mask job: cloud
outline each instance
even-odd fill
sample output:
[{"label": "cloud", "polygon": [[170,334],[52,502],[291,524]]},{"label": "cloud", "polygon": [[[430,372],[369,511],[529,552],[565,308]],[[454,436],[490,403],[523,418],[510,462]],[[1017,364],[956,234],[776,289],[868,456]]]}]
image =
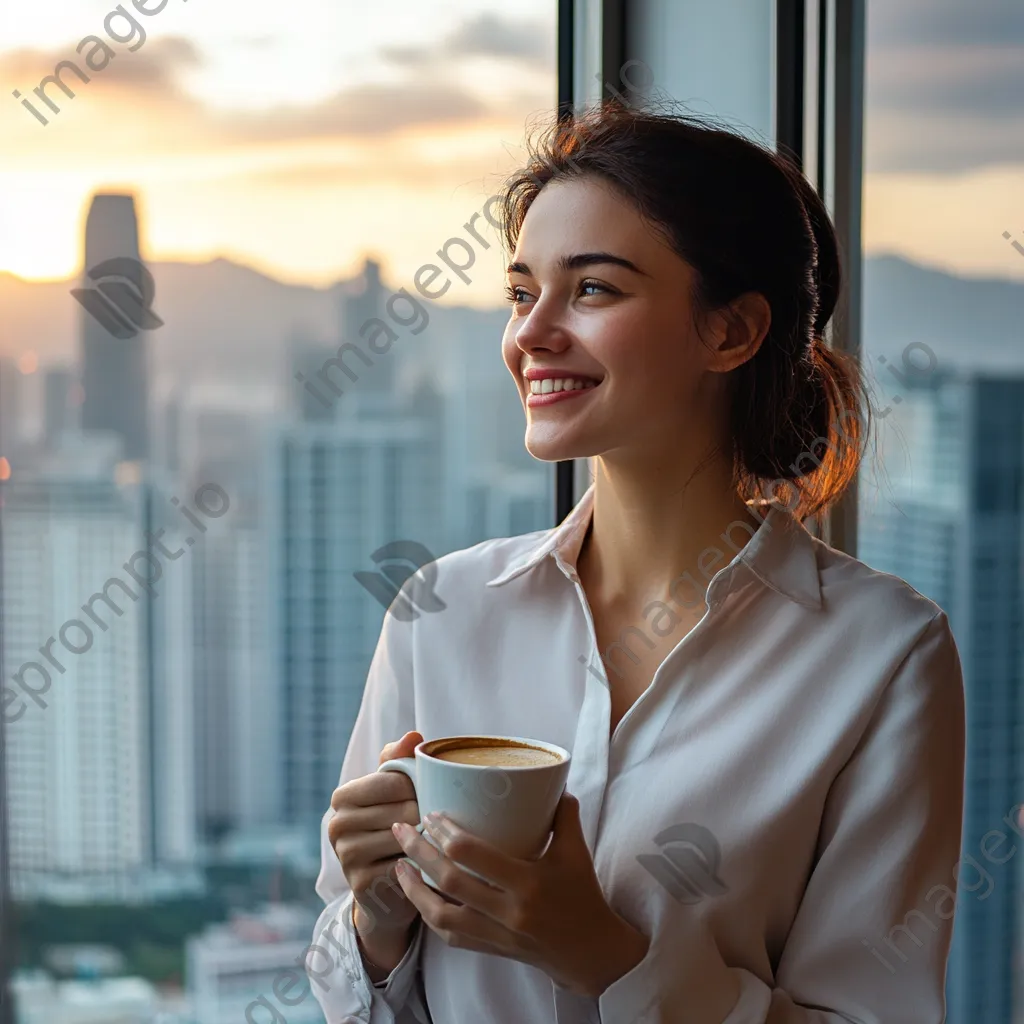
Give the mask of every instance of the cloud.
[{"label": "cloud", "polygon": [[923,48],[891,49],[869,54],[867,68],[867,102],[874,109],[900,110],[908,114],[927,112],[972,113],[985,117],[1016,117],[1024,104],[1024,43],[1011,46],[953,44]]},{"label": "cloud", "polygon": [[328,100],[305,106],[295,106],[253,114],[233,114],[223,119],[222,128],[227,135],[250,140],[383,136],[415,126],[442,125],[476,120],[488,114],[488,108],[479,100],[460,88],[437,83],[410,82],[403,84],[368,84],[341,91]]},{"label": "cloud", "polygon": [[977,45],[1012,46],[1024,44],[1024,9],[1019,0],[987,0],[979,4],[968,3],[963,0],[900,0],[899,3],[872,3],[868,5],[868,49],[893,47],[926,49],[957,44],[973,46]]},{"label": "cloud", "polygon": [[[73,47],[53,51],[25,50],[14,51],[4,56],[4,76],[5,80],[22,82],[22,92],[29,93],[45,77],[53,74],[56,66],[63,61],[72,61],[90,78],[90,85],[102,83],[106,87],[126,86],[134,90],[175,90],[180,72],[202,66],[204,62],[198,49],[190,40],[180,37],[165,37],[148,41],[134,53],[108,38],[101,37],[111,48],[115,55],[101,72],[90,70],[83,57],[90,53],[94,44],[88,44],[80,55]],[[72,72],[67,81],[82,84]]]},{"label": "cloud", "polygon": [[898,3],[874,3],[869,5],[865,91],[867,165],[870,170],[956,172],[995,164],[1024,162],[1024,7],[1019,0],[990,0],[975,6],[959,0],[902,0]]},{"label": "cloud", "polygon": [[465,22],[438,43],[422,46],[394,46],[382,48],[379,54],[391,63],[404,67],[418,69],[476,57],[506,59],[543,70],[553,70],[555,58],[550,29],[544,24],[506,19],[492,12],[485,12]]}]

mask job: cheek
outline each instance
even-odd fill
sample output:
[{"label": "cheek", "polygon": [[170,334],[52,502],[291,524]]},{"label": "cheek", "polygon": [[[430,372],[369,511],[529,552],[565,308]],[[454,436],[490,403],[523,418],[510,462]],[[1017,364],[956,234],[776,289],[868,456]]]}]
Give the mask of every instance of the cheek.
[{"label": "cheek", "polygon": [[638,392],[678,394],[681,387],[685,390],[685,380],[697,372],[690,341],[677,318],[653,310],[633,311],[624,309],[610,314],[593,332],[591,350],[597,359],[617,376],[619,384]]}]

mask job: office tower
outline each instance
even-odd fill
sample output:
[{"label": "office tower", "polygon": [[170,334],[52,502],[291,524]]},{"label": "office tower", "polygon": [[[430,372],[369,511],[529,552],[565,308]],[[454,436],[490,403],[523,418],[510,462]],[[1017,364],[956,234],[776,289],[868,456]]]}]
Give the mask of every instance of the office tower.
[{"label": "office tower", "polygon": [[438,480],[430,478],[428,425],[411,418],[360,417],[354,401],[347,417],[335,424],[282,424],[271,447],[275,464],[269,492],[275,495],[271,565],[275,597],[275,669],[281,680],[281,716],[283,752],[284,812],[287,822],[315,830],[335,788],[347,743],[359,706],[371,657],[379,635],[384,608],[352,575],[357,571],[375,571],[374,551],[395,540],[412,540],[425,545],[435,558],[439,553]]},{"label": "office tower", "polygon": [[200,535],[179,512],[180,505],[194,506],[193,489],[178,488],[171,478],[158,479],[150,473],[139,488],[140,512],[146,536],[154,537],[161,543],[150,548],[161,567],[160,577],[146,597],[147,715],[150,792],[151,806],[158,810],[152,816],[151,856],[153,865],[186,870],[195,864],[196,855],[196,798],[194,745],[196,691],[194,683],[192,611],[194,561],[193,552],[202,551],[212,534]]},{"label": "office tower", "polygon": [[69,367],[60,366],[45,370],[43,378],[43,413],[44,439],[47,446],[52,448],[57,446],[62,433],[77,426],[76,390],[78,385],[77,374]]},{"label": "office tower", "polygon": [[0,357],[0,457],[5,457],[9,460],[19,440],[20,430],[20,417],[21,375],[14,361],[5,357]]},{"label": "office tower", "polygon": [[158,442],[159,447],[158,462],[163,468],[172,473],[178,473],[181,468],[181,441],[182,395],[176,387],[167,397],[163,406]]},{"label": "office tower", "polygon": [[[344,391],[348,383],[341,370],[330,367],[329,361],[337,357],[337,347],[316,340],[304,332],[295,330],[289,339],[287,349],[293,386],[288,390],[299,419],[309,422],[330,422],[336,415],[337,403],[344,400],[344,395],[338,397],[330,388],[330,382],[338,375],[337,387]],[[349,357],[346,363],[351,363],[353,372],[359,373],[363,364],[358,358]]]},{"label": "office tower", "polygon": [[551,473],[549,467],[533,458],[525,448],[525,414],[516,384],[501,360],[501,340],[508,314],[502,310],[445,309],[434,312],[429,330],[431,351],[427,372],[438,397],[436,408],[442,421],[446,550],[460,549],[491,537],[514,536],[551,526]]},{"label": "office tower", "polygon": [[271,658],[271,604],[274,594],[267,566],[267,533],[251,506],[234,510],[222,533],[208,538],[202,548],[195,551],[194,651],[197,692],[196,719],[197,810],[200,830],[206,839],[217,839],[227,832],[277,824],[281,819],[280,683]]},{"label": "office tower", "polygon": [[[1014,973],[1019,963],[1020,905],[1020,863],[1006,854],[1021,845],[1022,758],[1022,620],[1024,593],[1024,377],[956,376],[938,376],[913,390],[910,449],[915,471],[896,480],[898,510],[874,503],[863,521],[861,557],[875,567],[902,575],[947,610],[963,663],[966,690],[967,752],[963,854],[981,866],[977,871],[967,862],[960,867],[956,923],[947,977],[948,1021],[952,1024],[1002,1024],[1013,1019]],[[1002,848],[993,852],[992,829],[1008,837]],[[913,957],[916,948],[904,941],[897,956]],[[931,936],[923,924],[913,930],[923,943]]]},{"label": "office tower", "polygon": [[[367,358],[363,359],[350,353],[343,358],[350,375],[338,368],[328,369],[327,376],[344,394],[335,401],[344,402],[349,392],[389,394],[394,392],[397,368],[396,360],[401,358],[400,345],[416,345],[422,336],[414,337],[396,321],[400,318],[414,322],[415,316],[408,301],[398,303],[393,308],[395,315],[391,316],[385,306],[386,299],[379,263],[372,259],[366,259],[362,270],[355,279],[344,284],[341,305],[341,344],[351,344]],[[389,331],[399,337],[392,341]]]},{"label": "office tower", "polygon": [[[137,295],[146,291],[138,269],[141,265],[138,227],[134,198],[130,195],[96,194],[92,201],[86,222],[84,270],[80,288],[91,295],[90,307],[81,309],[82,381],[84,392],[81,413],[81,429],[88,431],[112,431],[122,439],[124,459],[145,459],[149,451],[147,341],[147,314],[138,308]],[[133,262],[136,269],[105,274],[98,280],[91,279],[87,272],[114,258]],[[133,284],[124,283],[127,272]]]},{"label": "office tower", "polygon": [[[148,481],[117,467],[118,437],[84,437],[39,460],[32,471],[15,475],[4,490],[3,585],[6,609],[3,675],[21,694],[5,711],[12,888],[16,898],[119,898],[176,888],[176,881],[161,881],[154,872],[159,866],[188,864],[194,853],[194,813],[189,803],[190,675],[183,656],[188,644],[183,605],[189,578],[181,527],[166,521]],[[144,534],[149,529],[177,559],[154,555]]]}]

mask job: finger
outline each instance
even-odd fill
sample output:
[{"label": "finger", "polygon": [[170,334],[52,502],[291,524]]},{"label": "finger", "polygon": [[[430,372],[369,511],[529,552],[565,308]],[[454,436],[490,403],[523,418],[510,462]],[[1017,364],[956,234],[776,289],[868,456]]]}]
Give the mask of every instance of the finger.
[{"label": "finger", "polygon": [[402,855],[403,850],[389,827],[387,829],[344,836],[332,840],[332,845],[337,856],[345,863],[369,865],[375,862]]},{"label": "finger", "polygon": [[[504,955],[514,947],[514,937],[495,920],[480,913],[474,908],[451,903],[424,882],[420,872],[414,867],[403,862],[397,868],[396,875],[406,896],[419,912],[424,922],[449,946],[489,953],[493,955]],[[431,871],[431,876],[437,882],[435,875]]]},{"label": "finger", "polygon": [[458,863],[447,857],[423,836],[410,829],[399,840],[405,853],[427,872],[445,895],[500,922],[506,921],[509,908],[508,894],[483,879],[475,877]]},{"label": "finger", "polygon": [[414,755],[414,749],[424,738],[419,732],[411,731],[406,733],[397,741],[386,744],[382,749],[380,756],[379,764],[383,764],[387,760]]},{"label": "finger", "polygon": [[386,771],[388,772],[374,772],[350,781],[335,791],[332,797],[332,809],[337,810],[342,807],[369,806],[415,799],[415,792],[412,782],[401,772]]},{"label": "finger", "polygon": [[397,802],[379,804],[367,807],[345,807],[334,815],[332,822],[340,822],[337,826],[348,832],[356,833],[390,829],[395,822],[402,821],[415,826],[419,821],[418,803],[414,800],[405,800]]},{"label": "finger", "polygon": [[480,875],[502,890],[515,891],[520,884],[528,867],[528,862],[506,855],[490,844],[457,825],[445,816],[430,814],[425,819],[425,827],[428,833],[440,846],[446,857]]}]

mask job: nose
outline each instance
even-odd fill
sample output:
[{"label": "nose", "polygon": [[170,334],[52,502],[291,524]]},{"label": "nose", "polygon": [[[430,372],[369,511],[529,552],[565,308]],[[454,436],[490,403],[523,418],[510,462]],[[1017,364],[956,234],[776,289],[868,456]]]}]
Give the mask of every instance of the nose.
[{"label": "nose", "polygon": [[516,344],[525,355],[537,352],[562,352],[571,345],[571,336],[554,309],[543,305],[543,300],[539,300],[519,324],[515,337]]}]

